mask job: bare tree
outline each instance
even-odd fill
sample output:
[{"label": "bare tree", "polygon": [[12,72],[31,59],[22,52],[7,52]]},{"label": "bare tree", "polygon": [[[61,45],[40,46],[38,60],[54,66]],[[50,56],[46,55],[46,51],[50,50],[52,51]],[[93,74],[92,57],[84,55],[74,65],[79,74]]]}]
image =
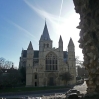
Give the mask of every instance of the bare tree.
[{"label": "bare tree", "polygon": [[5,61],[5,59],[1,57],[0,60],[0,67],[1,69],[4,65]]},{"label": "bare tree", "polygon": [[79,60],[79,56],[76,56],[75,61],[76,59],[76,65],[84,66],[83,65],[83,61]]},{"label": "bare tree", "polygon": [[12,66],[13,62],[9,61],[8,61],[5,59],[1,57],[0,60],[0,68],[3,69],[10,69]]}]

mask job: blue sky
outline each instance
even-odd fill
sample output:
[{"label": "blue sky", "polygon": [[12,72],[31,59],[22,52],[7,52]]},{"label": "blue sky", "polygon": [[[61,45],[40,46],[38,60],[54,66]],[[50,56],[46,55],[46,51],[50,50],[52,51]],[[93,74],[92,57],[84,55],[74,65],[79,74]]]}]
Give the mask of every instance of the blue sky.
[{"label": "blue sky", "polygon": [[20,58],[22,48],[25,49],[27,49],[29,42],[32,41],[32,43],[34,50],[38,50],[39,48],[39,41],[41,34],[42,34],[45,22],[45,17],[50,37],[53,41],[53,47],[58,47],[59,36],[61,35],[63,40],[64,50],[67,50],[67,46],[70,38],[71,36],[75,44],[76,56],[80,56],[81,61],[83,59],[81,50],[79,47],[79,42],[78,44],[79,36],[79,31],[81,31],[76,28],[78,26],[79,22],[79,15],[75,13],[74,7],[73,0],[0,0],[0,46],[1,44],[0,51],[0,57],[3,57],[8,60],[14,62],[14,65],[18,67],[19,63],[19,56]]}]

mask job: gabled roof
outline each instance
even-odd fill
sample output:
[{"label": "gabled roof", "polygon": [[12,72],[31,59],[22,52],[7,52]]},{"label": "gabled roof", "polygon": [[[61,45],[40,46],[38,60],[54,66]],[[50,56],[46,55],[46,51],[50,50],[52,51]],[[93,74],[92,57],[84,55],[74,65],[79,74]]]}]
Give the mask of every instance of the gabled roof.
[{"label": "gabled roof", "polygon": [[39,52],[40,51],[36,50],[34,52],[34,58],[39,58]]},{"label": "gabled roof", "polygon": [[[34,58],[39,58],[39,50],[34,50]],[[67,59],[68,55],[68,52],[67,51],[63,51],[63,58],[66,59]],[[27,50],[23,50],[23,54],[22,52],[24,58],[28,57],[27,56]]]},{"label": "gabled roof", "polygon": [[63,51],[63,55],[64,59],[67,59],[68,55],[68,52],[67,51]]},{"label": "gabled roof", "polygon": [[40,40],[51,40],[49,34],[46,23],[46,20],[45,22],[45,26],[44,27],[43,34],[41,36]]},{"label": "gabled roof", "polygon": [[[38,50],[34,50],[34,58],[39,58],[39,51]],[[25,59],[27,56],[27,50],[23,50],[22,55]]]}]

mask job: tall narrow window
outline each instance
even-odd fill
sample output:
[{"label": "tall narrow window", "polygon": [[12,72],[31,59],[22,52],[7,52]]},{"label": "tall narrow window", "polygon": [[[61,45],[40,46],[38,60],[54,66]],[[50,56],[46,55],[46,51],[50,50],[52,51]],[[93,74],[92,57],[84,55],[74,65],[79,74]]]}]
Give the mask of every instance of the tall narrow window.
[{"label": "tall narrow window", "polygon": [[35,74],[35,79],[37,79],[37,74]]},{"label": "tall narrow window", "polygon": [[45,49],[45,45],[44,43],[44,47]]},{"label": "tall narrow window", "polygon": [[49,44],[47,44],[47,49],[49,46]]},{"label": "tall narrow window", "polygon": [[37,82],[35,82],[35,86],[37,86]]},{"label": "tall narrow window", "polygon": [[53,59],[53,63],[54,65],[54,61]]},{"label": "tall narrow window", "polygon": [[49,71],[56,70],[57,70],[57,57],[53,52],[49,52],[51,53],[47,54],[45,62],[46,68],[46,70],[51,70]]}]

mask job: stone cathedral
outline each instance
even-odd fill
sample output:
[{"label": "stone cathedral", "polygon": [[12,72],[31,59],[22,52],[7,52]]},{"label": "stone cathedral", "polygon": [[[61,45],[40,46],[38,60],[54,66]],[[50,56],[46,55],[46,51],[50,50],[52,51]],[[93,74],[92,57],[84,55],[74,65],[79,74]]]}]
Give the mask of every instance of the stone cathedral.
[{"label": "stone cathedral", "polygon": [[19,64],[19,68],[23,66],[27,67],[26,68],[26,86],[65,86],[64,81],[61,80],[59,75],[65,72],[70,72],[72,76],[73,74],[73,78],[72,80],[67,83],[69,84],[75,84],[76,82],[76,74],[75,57],[75,47],[73,42],[71,38],[70,39],[68,46],[68,53],[67,51],[63,51],[63,41],[61,35],[59,39],[59,44],[58,48],[53,47],[52,44],[53,41],[51,39],[49,35],[48,29],[45,21],[45,24],[44,29],[39,41],[39,50],[34,50],[32,44],[31,40],[27,49],[28,50],[22,50]]}]

